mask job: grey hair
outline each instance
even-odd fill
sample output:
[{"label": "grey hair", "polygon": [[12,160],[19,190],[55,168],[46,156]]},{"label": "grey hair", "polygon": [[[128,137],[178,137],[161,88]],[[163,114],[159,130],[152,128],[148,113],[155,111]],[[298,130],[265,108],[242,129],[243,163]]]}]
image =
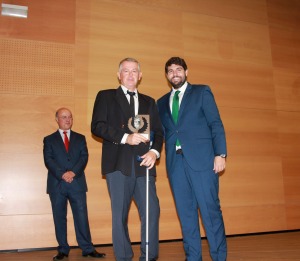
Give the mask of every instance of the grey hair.
[{"label": "grey hair", "polygon": [[125,62],[133,62],[137,63],[139,72],[140,70],[140,64],[136,59],[128,57],[129,58],[124,58],[124,59],[120,61],[119,66],[119,72],[121,72],[122,68],[122,64]]}]

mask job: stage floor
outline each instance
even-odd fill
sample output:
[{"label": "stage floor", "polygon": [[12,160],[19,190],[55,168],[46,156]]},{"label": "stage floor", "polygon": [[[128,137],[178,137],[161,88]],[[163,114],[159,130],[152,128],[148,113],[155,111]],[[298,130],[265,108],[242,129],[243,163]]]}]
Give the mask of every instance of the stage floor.
[{"label": "stage floor", "polygon": [[[300,231],[292,231],[288,232],[272,233],[254,235],[232,236],[227,237],[228,247],[228,257],[227,261],[291,261],[300,260]],[[56,254],[56,250],[40,250],[38,251],[24,251],[0,252],[0,261],[51,261],[53,256]],[[184,261],[185,257],[182,244],[182,241],[174,241],[170,242],[160,242],[160,252],[159,261]],[[69,257],[63,260],[70,261],[81,261],[94,260],[91,258],[86,258],[81,256],[81,250],[76,248],[71,250]],[[100,252],[104,252],[108,255],[103,259],[94,259],[96,260],[115,261],[112,246],[97,246],[96,249]],[[207,240],[203,238],[202,242],[203,248],[203,261],[210,261]],[[139,244],[134,244],[133,248],[135,255],[132,261],[138,261],[139,253]]]}]

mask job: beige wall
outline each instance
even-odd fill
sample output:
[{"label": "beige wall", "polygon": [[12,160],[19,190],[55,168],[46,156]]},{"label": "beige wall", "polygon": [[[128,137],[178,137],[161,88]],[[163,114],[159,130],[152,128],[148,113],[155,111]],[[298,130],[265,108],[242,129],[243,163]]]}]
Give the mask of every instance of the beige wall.
[{"label": "beige wall", "polygon": [[[87,139],[90,156],[86,171],[89,190],[88,195],[89,217],[94,244],[111,243],[111,220],[110,203],[105,182],[100,172],[101,144],[90,134],[90,123],[94,99],[99,90],[118,87],[116,74],[118,63],[122,58],[130,56],[137,58],[142,64],[143,78],[139,91],[157,98],[169,91],[164,74],[164,64],[170,56],[183,56],[189,66],[189,82],[194,83],[204,83],[210,85],[215,95],[227,133],[228,151],[227,169],[220,179],[220,194],[227,235],[300,229],[300,178],[298,169],[300,140],[300,2],[281,0],[163,0],[159,1],[111,0],[55,0],[49,1],[29,0],[0,1],[2,2],[29,6],[28,19],[19,19],[0,16],[0,96],[1,100],[0,121],[0,250],[49,247],[56,246],[50,203],[46,192],[46,169],[43,163],[43,137],[55,131],[54,111],[61,106],[68,106],[73,112],[75,121],[73,129],[84,134]],[[181,232],[166,174],[163,152],[158,168],[157,188],[161,206],[160,231],[160,240],[181,238]],[[139,242],[139,221],[136,207],[133,203],[129,219],[131,240]],[[71,211],[69,217],[69,243],[76,246]]]}]

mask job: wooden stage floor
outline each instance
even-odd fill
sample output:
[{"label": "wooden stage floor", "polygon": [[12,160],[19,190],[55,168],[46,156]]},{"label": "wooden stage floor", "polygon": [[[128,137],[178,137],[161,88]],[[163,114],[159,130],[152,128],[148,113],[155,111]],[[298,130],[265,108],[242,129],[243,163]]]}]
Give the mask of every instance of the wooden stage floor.
[{"label": "wooden stage floor", "polygon": [[[254,235],[232,236],[227,237],[228,243],[228,256],[227,261],[293,261],[297,260],[300,261],[300,231],[294,231]],[[56,250],[52,249],[51,250],[21,251],[0,252],[0,261],[51,261],[53,256],[56,254]],[[185,258],[182,243],[182,241],[174,241],[170,242],[160,242],[160,252],[159,261],[184,261]],[[70,261],[81,261],[94,260],[93,258],[86,258],[81,256],[81,250],[77,248],[72,249],[68,258],[63,260]],[[104,252],[108,255],[103,259],[95,259],[95,260],[114,261],[114,258],[112,246],[97,246],[96,249],[100,252]],[[202,242],[203,248],[203,261],[210,261],[207,240],[203,238]],[[133,261],[138,261],[139,249],[139,245],[134,243],[133,248],[135,255]]]}]

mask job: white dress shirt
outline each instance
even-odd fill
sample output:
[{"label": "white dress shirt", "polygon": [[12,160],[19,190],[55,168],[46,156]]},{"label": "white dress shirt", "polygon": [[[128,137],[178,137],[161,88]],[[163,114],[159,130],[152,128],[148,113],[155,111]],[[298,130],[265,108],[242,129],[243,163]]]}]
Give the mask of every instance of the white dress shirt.
[{"label": "white dress shirt", "polygon": [[[132,97],[134,97],[135,107],[135,115],[139,114],[138,113],[139,106],[138,97],[138,93],[136,88],[135,91],[134,89],[135,95]],[[130,104],[130,96],[127,92],[128,89],[125,86],[121,85],[121,87],[127,99],[129,104]],[[130,135],[127,133],[125,133],[121,141],[121,144],[125,144],[128,136]],[[153,151],[156,155],[158,159],[160,157],[160,153],[157,151],[153,149],[150,150]]]},{"label": "white dress shirt", "polygon": [[70,130],[71,129],[67,130],[58,129],[63,141],[64,141],[64,133],[62,132],[66,131],[67,133],[67,135],[70,142]]},{"label": "white dress shirt", "polygon": [[187,87],[187,82],[185,82],[182,87],[181,87],[177,89],[174,89],[172,86],[172,91],[170,97],[169,103],[170,105],[170,109],[172,113],[173,96],[174,97],[176,91],[180,91],[179,96],[178,94],[179,100],[179,107],[180,109],[180,105],[185,91]]}]

